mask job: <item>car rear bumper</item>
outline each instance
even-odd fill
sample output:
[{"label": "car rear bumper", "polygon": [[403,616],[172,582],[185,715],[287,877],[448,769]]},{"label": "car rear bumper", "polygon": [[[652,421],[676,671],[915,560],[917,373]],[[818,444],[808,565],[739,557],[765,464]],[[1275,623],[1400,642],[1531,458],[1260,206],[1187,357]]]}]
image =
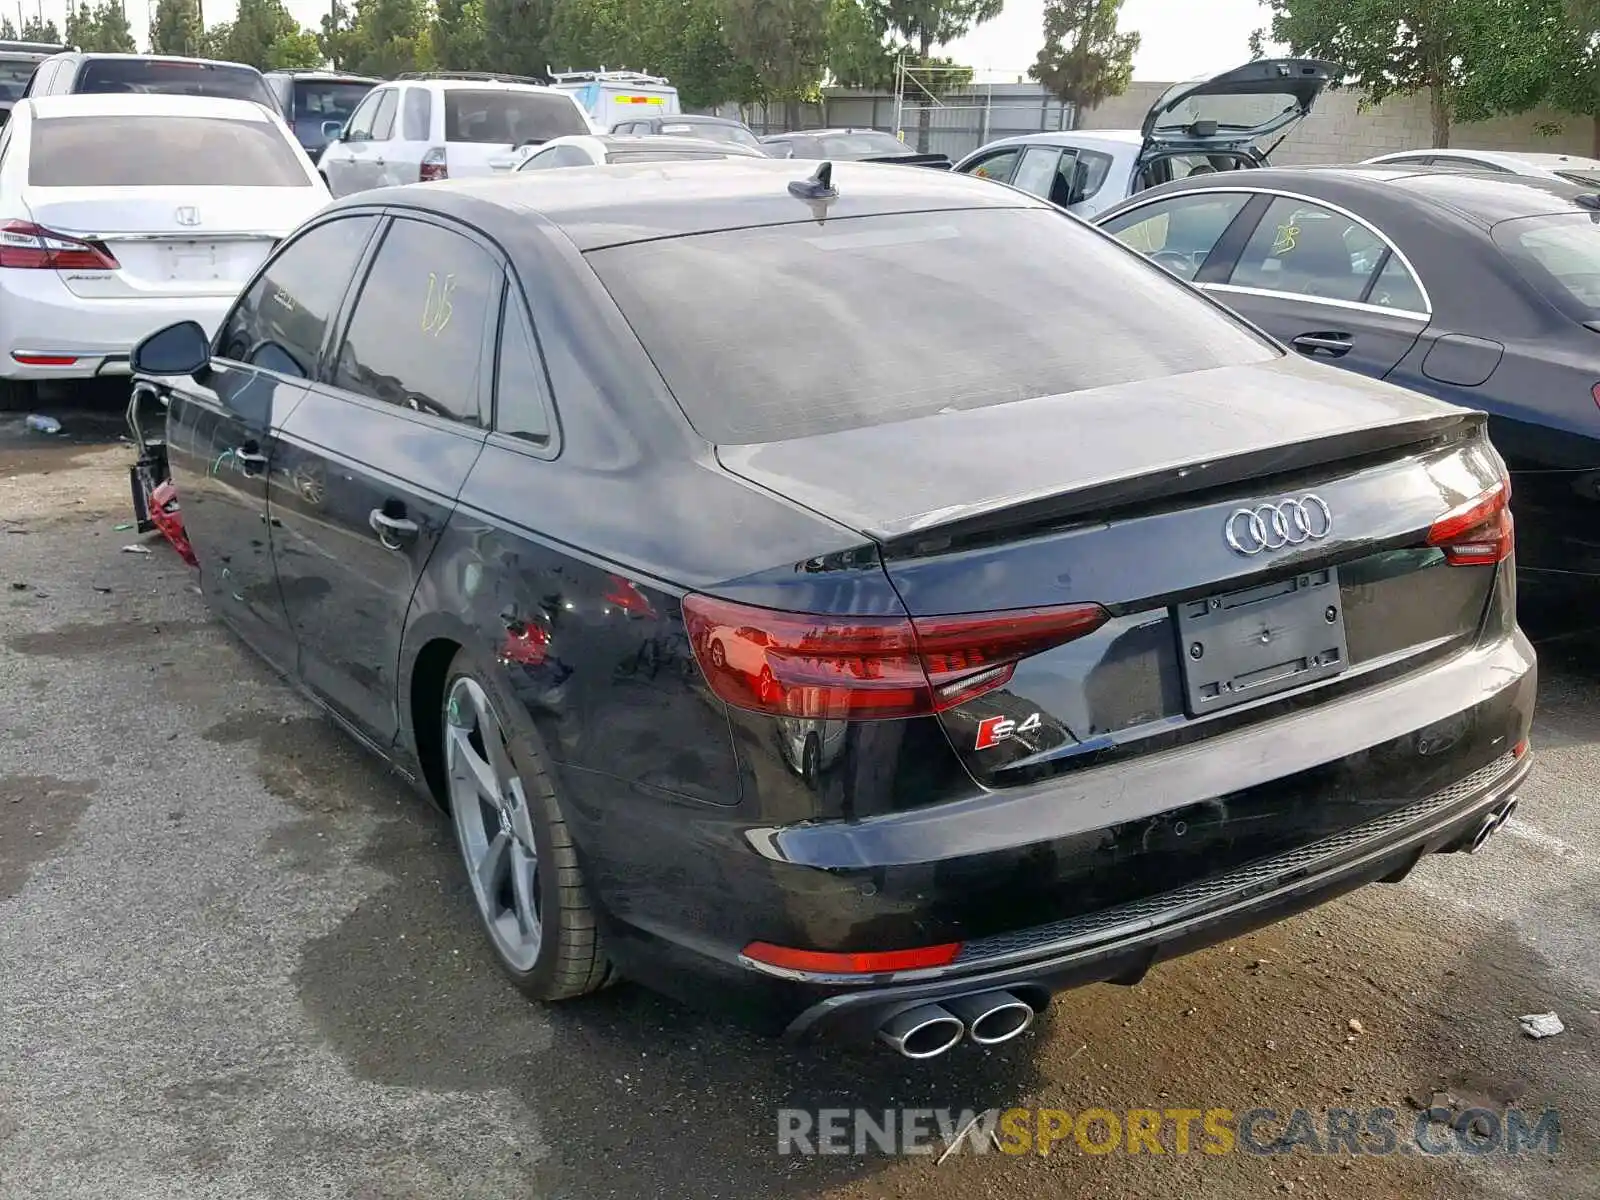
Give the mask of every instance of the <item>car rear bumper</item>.
[{"label": "car rear bumper", "polygon": [[785,1035],[796,1040],[822,1035],[867,1041],[887,1016],[905,1008],[983,991],[1008,990],[1041,1009],[1051,992],[1095,982],[1136,983],[1152,965],[1307,910],[1373,881],[1399,882],[1425,854],[1464,848],[1491,815],[1503,809],[1529,773],[1531,756],[1508,754],[1454,785],[1383,818],[1289,853],[1134,904],[966,944],[956,964],[925,973],[916,981],[861,988],[816,1001],[788,1024]]},{"label": "car rear bumper", "polygon": [[[130,373],[128,359],[133,347],[151,333],[179,321],[195,320],[213,334],[235,300],[232,295],[135,298],[91,298],[74,295],[52,271],[0,270],[0,377],[19,380],[77,379]],[[49,360],[32,363],[18,360],[31,358]]]},{"label": "car rear bumper", "polygon": [[[1400,878],[1422,857],[1470,836],[1509,799],[1528,769],[1525,749],[1538,681],[1534,651],[1519,630],[1364,691],[1186,746],[1020,788],[869,818],[756,827],[736,821],[684,822],[682,810],[630,806],[647,823],[588,822],[582,814],[628,803],[627,797],[585,798],[573,815],[613,956],[624,973],[695,1003],[709,1004],[797,1037],[863,1034],[896,1006],[1004,987],[1042,1008],[1052,990],[1097,981],[1137,978],[1152,964],[1290,915],[1373,880]],[[871,975],[776,968],[742,953],[754,941],[800,950],[866,953],[961,943],[948,965]]]}]

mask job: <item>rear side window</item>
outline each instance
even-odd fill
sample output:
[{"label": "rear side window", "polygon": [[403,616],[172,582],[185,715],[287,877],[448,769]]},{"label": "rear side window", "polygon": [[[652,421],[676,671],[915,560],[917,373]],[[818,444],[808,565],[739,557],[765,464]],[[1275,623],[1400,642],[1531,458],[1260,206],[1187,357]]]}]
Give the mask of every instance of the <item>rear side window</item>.
[{"label": "rear side window", "polygon": [[523,145],[528,142],[544,142],[560,136],[584,134],[590,132],[576,104],[564,94],[500,90],[452,89],[444,91],[446,140],[450,142]]},{"label": "rear side window", "polygon": [[485,250],[462,234],[430,223],[401,219],[394,222],[379,249],[357,301],[335,367],[335,386],[382,401],[475,425],[481,423],[485,357],[500,310],[503,272]]},{"label": "rear side window", "polygon": [[497,364],[495,426],[500,432],[542,444],[548,443],[552,431],[545,401],[546,387],[542,362],[522,300],[514,287],[507,287]]},{"label": "rear side window", "polygon": [[0,56],[0,100],[13,101],[20,98],[37,64],[37,60],[23,57]]},{"label": "rear side window", "polygon": [[313,227],[283,249],[269,264],[237,304],[222,327],[217,343],[217,356],[302,378],[313,377],[329,321],[342,299],[378,219],[369,215],[337,218]]},{"label": "rear side window", "polygon": [[305,187],[312,185],[292,145],[271,122],[184,116],[110,115],[90,117],[51,117],[32,123],[28,183],[38,187],[133,187],[182,186]]},{"label": "rear side window", "polygon": [[1387,247],[1364,226],[1327,208],[1282,196],[1272,202],[1245,247],[1228,282],[1234,285],[1318,298],[1361,301]]},{"label": "rear side window", "polygon": [[631,324],[697,432],[716,444],[745,444],[801,437],[1268,359],[1278,352],[1237,322],[1058,210],[999,208],[834,220],[666,239],[591,251],[587,257]]},{"label": "rear side window", "polygon": [[402,137],[408,141],[421,141],[429,139],[431,123],[431,94],[426,88],[412,87],[406,89],[402,113]]},{"label": "rear side window", "polygon": [[1491,234],[1497,244],[1516,264],[1521,272],[1558,307],[1581,322],[1600,318],[1600,226],[1589,214],[1575,213],[1513,219],[1495,225]]},{"label": "rear side window", "polygon": [[238,65],[137,58],[92,58],[85,62],[73,88],[76,93],[152,93],[193,95],[252,100],[278,110],[277,102],[260,73],[248,67]]}]

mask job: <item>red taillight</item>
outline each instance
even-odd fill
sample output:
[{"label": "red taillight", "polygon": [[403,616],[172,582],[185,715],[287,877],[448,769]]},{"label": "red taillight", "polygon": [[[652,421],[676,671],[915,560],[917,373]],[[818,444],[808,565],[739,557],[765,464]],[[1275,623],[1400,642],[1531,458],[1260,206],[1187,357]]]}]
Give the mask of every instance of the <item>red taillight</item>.
[{"label": "red taillight", "polygon": [[1597,382],[1592,389],[1592,396],[1597,406],[1600,406],[1600,382]]},{"label": "red taillight", "polygon": [[843,720],[887,719],[933,714],[947,709],[1008,683],[1018,660],[1090,633],[1109,617],[1105,610],[1094,604],[933,617],[860,617],[789,613],[747,606],[700,595],[688,595],[683,602],[684,618],[695,656],[714,693],[736,707],[778,716]]},{"label": "red taillight", "polygon": [[0,268],[76,270],[117,270],[119,263],[104,247],[47,229],[32,223],[13,220],[0,225]]},{"label": "red taillight", "polygon": [[1452,510],[1433,523],[1428,534],[1428,544],[1442,549],[1449,564],[1454,566],[1491,565],[1505,560],[1512,553],[1514,542],[1514,527],[1509,505],[1509,485],[1502,480],[1480,496]]},{"label": "red taillight", "polygon": [[944,966],[954,961],[961,949],[961,943],[950,943],[911,949],[875,952],[824,952],[795,949],[754,941],[744,948],[743,955],[757,963],[785,969],[828,974],[876,974]]},{"label": "red taillight", "polygon": [[445,180],[448,176],[445,150],[440,147],[433,147],[426,151],[421,161],[419,180],[423,182]]}]

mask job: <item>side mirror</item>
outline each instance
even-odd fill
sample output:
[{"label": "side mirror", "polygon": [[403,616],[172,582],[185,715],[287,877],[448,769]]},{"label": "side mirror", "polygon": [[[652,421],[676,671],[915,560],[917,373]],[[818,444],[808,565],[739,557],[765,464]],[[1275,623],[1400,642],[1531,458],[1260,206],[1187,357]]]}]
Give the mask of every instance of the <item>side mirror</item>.
[{"label": "side mirror", "polygon": [[344,128],[344,123],[339,121],[324,121],[321,127],[321,131],[324,138],[331,142],[336,142],[342,140]]},{"label": "side mirror", "polygon": [[196,321],[188,320],[171,325],[149,335],[135,346],[130,357],[130,365],[136,374],[159,376],[194,375],[210,362],[209,340],[203,328]]}]

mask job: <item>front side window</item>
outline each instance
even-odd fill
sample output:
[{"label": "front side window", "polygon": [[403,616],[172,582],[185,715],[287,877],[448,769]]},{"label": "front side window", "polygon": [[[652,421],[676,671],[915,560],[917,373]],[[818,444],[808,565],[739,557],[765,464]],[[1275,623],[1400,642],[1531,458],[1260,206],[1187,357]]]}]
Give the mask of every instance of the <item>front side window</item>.
[{"label": "front side window", "polygon": [[1102,227],[1131,248],[1139,251],[1181,278],[1193,280],[1225,231],[1244,208],[1250,197],[1242,192],[1199,196],[1180,196],[1143,206],[1105,222]]},{"label": "front side window", "polygon": [[1384,243],[1359,222],[1316,204],[1288,197],[1278,197],[1272,202],[1245,247],[1229,279],[1229,284],[1309,297],[1353,301],[1362,300],[1386,250]]},{"label": "front side window", "polygon": [[398,101],[398,89],[391,88],[384,90],[374,115],[371,136],[373,141],[386,141],[391,138]]},{"label": "front side window", "polygon": [[383,239],[357,300],[335,364],[334,385],[363,396],[474,425],[481,423],[486,338],[491,336],[500,308],[503,273],[492,257],[474,241],[451,229],[419,221],[397,218]]},{"label": "front side window", "polygon": [[802,437],[1273,359],[1279,351],[1243,325],[1057,209],[1032,206],[860,217],[819,227],[809,223],[726,231],[625,244],[587,252],[586,259],[615,300],[696,431],[712,443],[745,444]]},{"label": "front side window", "polygon": [[987,156],[965,168],[963,172],[978,178],[992,179],[1001,182],[1008,182],[1012,179],[1022,153],[1021,148],[1011,148]]},{"label": "front side window", "polygon": [[35,187],[310,187],[312,182],[293,147],[276,125],[268,121],[172,115],[112,114],[90,117],[48,117],[32,123],[28,163],[28,183]]},{"label": "front side window", "polygon": [[337,309],[378,219],[360,215],[334,219],[314,227],[280,250],[233,309],[218,335],[217,356],[300,378],[313,378],[330,319]]},{"label": "front side window", "polygon": [[383,94],[390,89],[381,89],[367,93],[367,97],[358,105],[347,124],[344,133],[344,141],[355,141],[370,138],[374,119]]}]

